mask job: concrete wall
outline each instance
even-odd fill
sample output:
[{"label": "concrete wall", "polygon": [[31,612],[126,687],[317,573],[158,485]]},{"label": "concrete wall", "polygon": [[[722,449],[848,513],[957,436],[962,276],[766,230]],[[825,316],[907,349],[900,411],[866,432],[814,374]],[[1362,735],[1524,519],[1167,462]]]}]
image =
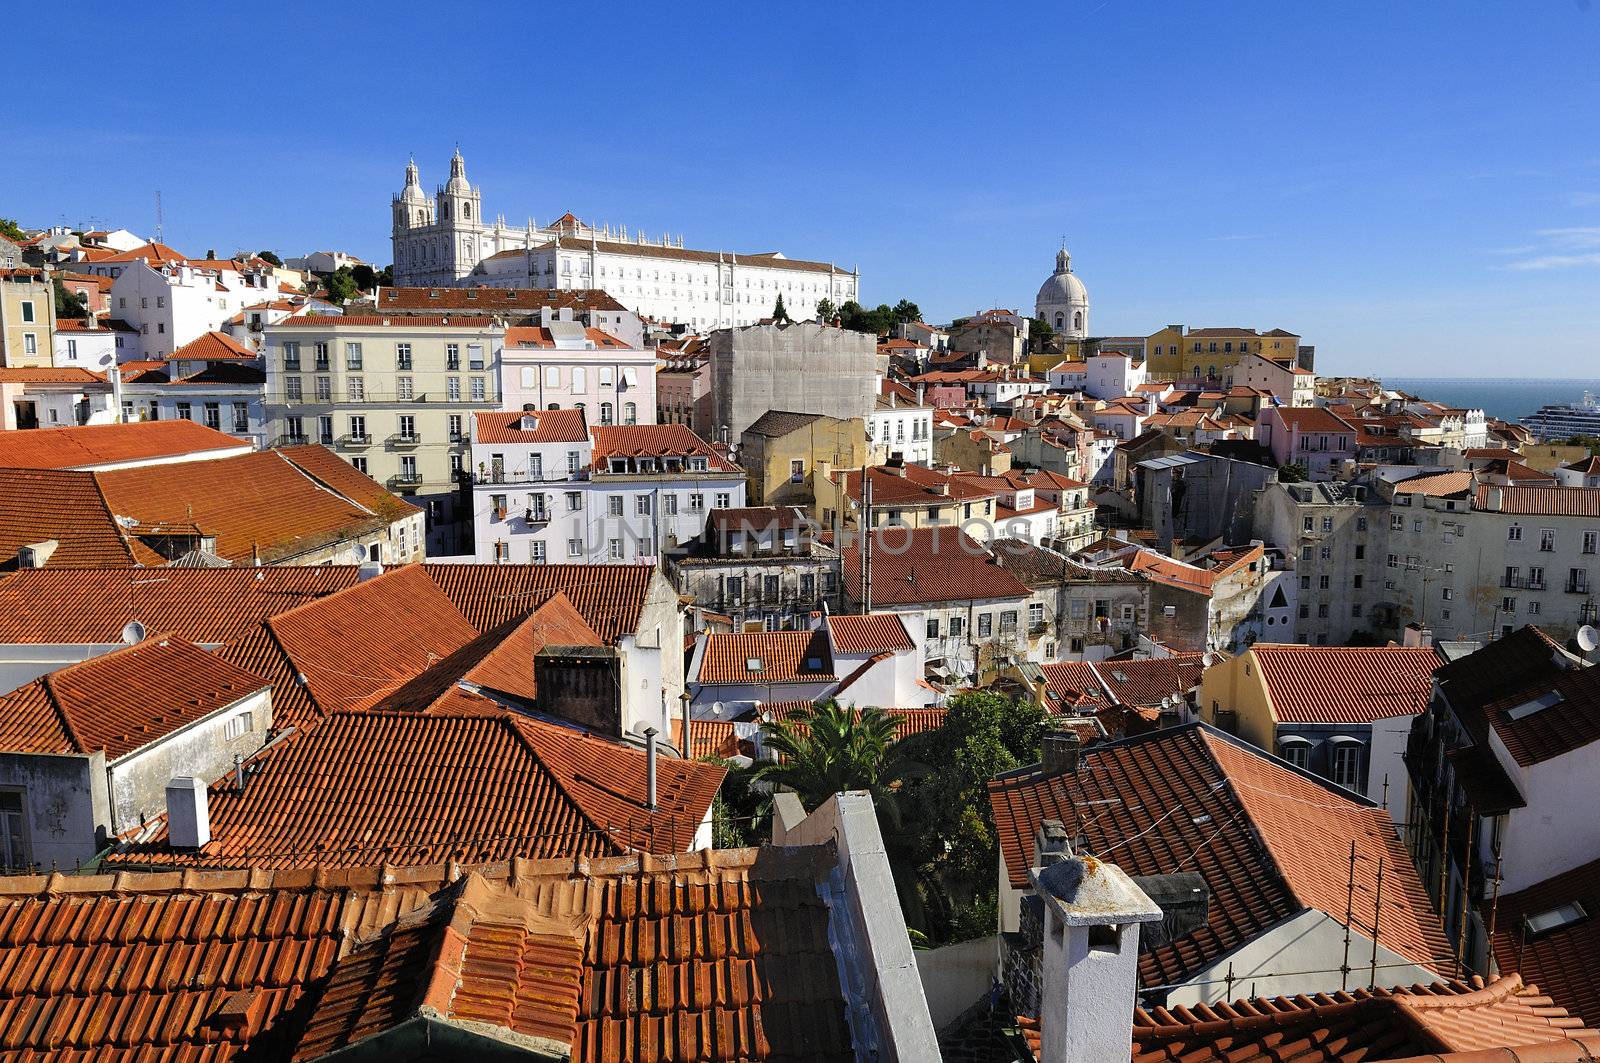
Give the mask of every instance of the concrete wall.
[{"label": "concrete wall", "polygon": [[985,997],[998,967],[1000,955],[999,937],[991,936],[957,943],[930,950],[919,950],[914,954],[932,1022],[936,1030],[943,1030],[966,1010]]},{"label": "concrete wall", "polygon": [[22,792],[25,817],[25,847],[32,862],[42,870],[70,869],[91,859],[111,834],[104,755],[98,752],[92,755],[47,755],[20,753],[0,753],[0,789]]},{"label": "concrete wall", "polygon": [[[263,745],[272,725],[270,690],[264,688],[111,763],[109,773],[111,828],[118,834],[165,811],[165,788],[174,776],[190,776],[212,782],[232,770],[234,753],[247,757]],[[251,714],[250,727],[231,741],[224,737],[227,721],[244,711]]]},{"label": "concrete wall", "polygon": [[822,414],[843,418],[866,418],[875,410],[877,394],[877,357],[874,336],[808,322],[784,326],[758,326],[714,332],[711,338],[712,393],[715,398],[715,435],[726,427],[730,439],[737,439],[762,414],[773,409]]},{"label": "concrete wall", "polygon": [[1491,731],[1489,740],[1493,753],[1517,784],[1528,805],[1512,812],[1503,847],[1504,878],[1501,887],[1502,895],[1514,893],[1588,861],[1600,847],[1600,818],[1594,814],[1594,781],[1600,768],[1600,746],[1594,743],[1523,769],[1518,767],[1497,733]]},{"label": "concrete wall", "polygon": [[0,694],[9,693],[39,677],[71,664],[78,663],[124,647],[124,643],[106,644],[43,644],[22,643],[0,645]]},{"label": "concrete wall", "polygon": [[679,712],[685,679],[683,654],[684,620],[678,593],[669,580],[658,570],[652,577],[636,631],[619,639],[617,647],[621,658],[622,722],[624,728],[639,733],[652,725],[665,736],[671,736],[671,719]]},{"label": "concrete wall", "polygon": [[[1170,992],[1166,1000],[1167,1006],[1187,1005],[1259,995],[1266,997],[1338,991],[1341,987],[1340,965],[1344,962],[1344,926],[1320,910],[1308,909],[1287,919],[1197,973],[1183,986]],[[1435,982],[1437,975],[1379,944],[1376,981],[1381,985],[1404,985]],[[1347,985],[1351,990],[1369,984],[1368,969],[1372,955],[1372,939],[1352,930],[1349,951],[1351,971]],[[1231,989],[1226,979],[1231,966],[1234,979]],[[1362,919],[1370,922],[1370,910]]]}]

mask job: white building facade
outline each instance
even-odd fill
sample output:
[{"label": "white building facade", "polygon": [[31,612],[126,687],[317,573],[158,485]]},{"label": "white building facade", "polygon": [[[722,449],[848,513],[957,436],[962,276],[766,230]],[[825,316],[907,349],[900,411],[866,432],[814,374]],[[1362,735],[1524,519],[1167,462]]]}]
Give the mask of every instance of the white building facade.
[{"label": "white building facade", "polygon": [[652,350],[632,346],[615,336],[574,319],[571,309],[543,309],[540,325],[509,327],[506,332],[501,365],[503,402],[507,410],[574,409],[584,411],[590,422],[599,425],[656,423],[656,359]]},{"label": "white building facade", "polygon": [[584,224],[568,213],[547,226],[510,227],[501,216],[491,223],[483,213],[481,188],[469,184],[460,152],[452,158],[449,180],[429,198],[423,191],[415,162],[408,164],[405,187],[391,201],[395,284],[438,287],[477,286],[559,289],[600,288],[639,314],[663,322],[684,323],[700,331],[748,325],[770,316],[780,295],[795,320],[814,318],[818,303],[826,298],[836,305],[859,298],[859,274],[827,263],[790,259],[777,252],[752,255],[685,249],[681,237],[649,240],[641,233]]}]

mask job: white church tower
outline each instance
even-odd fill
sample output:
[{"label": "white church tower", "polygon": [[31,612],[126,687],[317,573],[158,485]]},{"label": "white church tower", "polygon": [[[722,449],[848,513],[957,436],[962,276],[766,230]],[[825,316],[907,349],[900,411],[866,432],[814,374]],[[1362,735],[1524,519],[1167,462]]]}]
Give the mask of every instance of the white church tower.
[{"label": "white church tower", "polygon": [[1070,255],[1063,245],[1057,256],[1055,271],[1040,288],[1036,298],[1035,315],[1051,326],[1060,340],[1079,341],[1087,338],[1089,325],[1089,300],[1085,286],[1072,271]]}]

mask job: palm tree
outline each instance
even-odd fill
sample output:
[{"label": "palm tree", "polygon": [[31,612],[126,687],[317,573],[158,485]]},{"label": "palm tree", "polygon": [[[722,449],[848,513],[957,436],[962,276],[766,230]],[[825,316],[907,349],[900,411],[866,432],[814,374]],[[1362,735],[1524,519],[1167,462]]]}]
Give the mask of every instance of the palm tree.
[{"label": "palm tree", "polygon": [[846,709],[831,701],[820,703],[763,726],[765,745],[778,755],[776,760],[764,761],[754,770],[756,779],[794,791],[808,811],[822,805],[831,795],[848,790],[866,790],[890,826],[900,827],[898,792],[901,784],[926,770],[907,756],[905,745],[896,739],[898,721],[880,708]]}]

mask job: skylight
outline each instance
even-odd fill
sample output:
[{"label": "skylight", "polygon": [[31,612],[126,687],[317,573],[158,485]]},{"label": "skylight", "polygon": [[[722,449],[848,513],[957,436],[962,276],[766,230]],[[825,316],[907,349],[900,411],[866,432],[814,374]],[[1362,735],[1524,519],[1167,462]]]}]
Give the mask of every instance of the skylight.
[{"label": "skylight", "polygon": [[1525,918],[1529,935],[1540,935],[1569,926],[1586,918],[1587,912],[1579,902],[1573,902],[1530,915]]},{"label": "skylight", "polygon": [[1549,691],[1536,698],[1512,708],[1505,713],[1510,721],[1519,721],[1564,701],[1564,695],[1559,691]]},{"label": "skylight", "polygon": [[763,666],[762,658],[757,657],[748,657],[746,660],[746,669],[750,672],[758,672],[762,670]]}]

